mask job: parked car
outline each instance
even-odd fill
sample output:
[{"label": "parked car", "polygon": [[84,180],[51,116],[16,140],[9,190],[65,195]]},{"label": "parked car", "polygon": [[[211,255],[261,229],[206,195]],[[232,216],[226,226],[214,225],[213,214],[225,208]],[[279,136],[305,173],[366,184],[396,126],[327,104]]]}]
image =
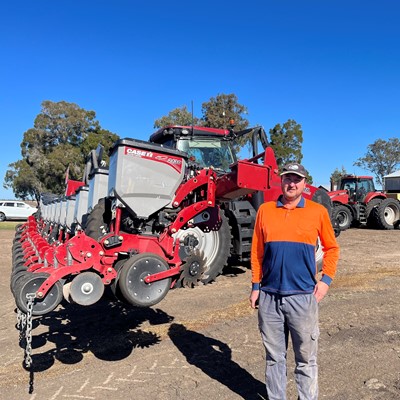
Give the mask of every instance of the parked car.
[{"label": "parked car", "polygon": [[24,220],[26,219],[37,211],[37,208],[33,207],[26,203],[21,201],[0,201],[0,221],[3,221],[11,219]]}]

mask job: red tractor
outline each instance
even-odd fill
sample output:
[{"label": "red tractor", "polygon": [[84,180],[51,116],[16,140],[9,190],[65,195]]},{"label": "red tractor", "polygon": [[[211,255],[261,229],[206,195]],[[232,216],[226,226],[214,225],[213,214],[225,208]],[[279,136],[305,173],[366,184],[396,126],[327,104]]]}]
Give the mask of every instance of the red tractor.
[{"label": "red tractor", "polygon": [[[239,191],[235,192],[230,192],[228,196],[219,195],[220,185],[217,189],[217,196],[220,200],[221,229],[207,233],[197,228],[188,229],[177,232],[176,237],[191,243],[193,247],[198,248],[205,256],[208,273],[203,282],[207,283],[217,278],[229,261],[244,263],[250,259],[251,242],[256,213],[259,207],[264,201],[275,200],[281,193],[281,186],[277,163],[273,150],[269,145],[265,130],[261,127],[257,127],[235,132],[231,129],[218,129],[195,126],[168,126],[158,130],[150,136],[150,142],[157,143],[167,147],[184,151],[188,154],[190,160],[200,168],[211,168],[221,177],[219,180],[221,187],[229,177],[230,167],[246,156],[239,148],[246,149],[253,161],[251,167],[246,170],[246,175],[241,177],[242,180],[259,180],[258,170],[266,166],[269,172],[261,190],[245,195]],[[307,185],[304,196],[322,204],[331,212],[332,204],[326,191],[311,185]],[[322,264],[323,252],[318,242],[316,256],[318,265]],[[261,155],[256,156],[262,150]]]},{"label": "red tractor", "polygon": [[366,226],[370,228],[381,229],[392,229],[399,223],[400,217],[400,203],[396,200],[392,198],[388,198],[384,192],[376,191],[372,176],[365,176],[345,175],[340,179],[339,189],[330,191],[329,195],[333,203],[333,213],[338,222],[340,229],[345,230],[352,226]]}]

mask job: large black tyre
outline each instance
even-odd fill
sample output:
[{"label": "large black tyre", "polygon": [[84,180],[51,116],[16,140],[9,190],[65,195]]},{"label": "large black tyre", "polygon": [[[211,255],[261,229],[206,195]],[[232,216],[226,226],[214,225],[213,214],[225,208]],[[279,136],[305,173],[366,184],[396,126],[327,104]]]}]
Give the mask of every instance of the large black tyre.
[{"label": "large black tyre", "polygon": [[394,228],[398,223],[400,219],[400,204],[396,199],[388,198],[381,201],[381,202],[377,207],[373,209],[373,214],[377,228],[389,230]]},{"label": "large black tyre", "polygon": [[195,249],[201,254],[205,260],[205,270],[201,281],[203,284],[207,284],[215,280],[222,272],[228,261],[230,255],[231,241],[232,240],[230,228],[227,218],[223,215],[221,210],[221,227],[216,231],[205,232],[197,227],[178,231],[174,236],[177,239],[182,240],[189,235],[195,238],[197,242]]},{"label": "large black tyre", "polygon": [[352,223],[353,217],[351,211],[347,206],[343,205],[335,205],[333,209],[333,219],[336,219],[338,223],[340,230],[343,231],[349,229]]},{"label": "large black tyre", "polygon": [[48,238],[48,243],[51,244],[56,243],[58,241],[59,233],[60,226],[57,224],[56,226],[55,224]]},{"label": "large black tyre", "polygon": [[7,220],[6,219],[6,217],[4,213],[2,212],[0,212],[0,222]]},{"label": "large black tyre", "polygon": [[108,227],[110,222],[110,218],[106,210],[106,200],[107,199],[103,198],[99,200],[98,204],[94,207],[90,213],[87,218],[85,229],[85,234],[95,240],[97,240],[101,237],[108,231]]},{"label": "large black tyre", "polygon": [[374,216],[373,210],[382,202],[382,198],[375,198],[371,200],[366,204],[366,209],[365,214],[367,222],[367,227],[373,229],[377,228],[376,220]]}]

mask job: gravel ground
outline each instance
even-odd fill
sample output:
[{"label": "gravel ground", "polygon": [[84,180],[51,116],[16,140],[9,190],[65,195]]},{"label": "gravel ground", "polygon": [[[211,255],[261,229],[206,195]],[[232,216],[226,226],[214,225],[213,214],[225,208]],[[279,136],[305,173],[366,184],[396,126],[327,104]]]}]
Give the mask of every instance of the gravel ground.
[{"label": "gravel ground", "polygon": [[[15,303],[9,288],[13,231],[0,230],[0,248],[3,255],[0,267],[4,279],[0,283],[1,308],[0,341],[0,398],[5,400],[44,399],[54,400],[67,399],[158,399],[260,399],[265,396],[263,380],[265,360],[258,330],[256,312],[249,307],[250,271],[242,266],[232,267],[212,284],[191,289],[172,289],[163,301],[153,308],[139,310],[126,307],[120,303],[105,299],[91,307],[82,307],[63,303],[52,313],[34,320],[33,341],[33,370],[29,373],[22,366],[24,352],[19,343],[19,333],[16,327]],[[328,400],[389,400],[400,399],[400,231],[376,231],[364,229],[352,229],[342,233],[338,239],[341,249],[338,273],[329,293],[320,306],[320,398]],[[297,399],[293,375],[293,360],[290,352],[288,399]]]}]

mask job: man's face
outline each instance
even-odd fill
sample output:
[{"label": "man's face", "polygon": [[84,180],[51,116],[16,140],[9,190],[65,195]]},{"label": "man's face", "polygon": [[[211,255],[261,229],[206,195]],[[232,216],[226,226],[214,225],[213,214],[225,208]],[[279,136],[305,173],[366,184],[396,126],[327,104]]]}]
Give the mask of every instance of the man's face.
[{"label": "man's face", "polygon": [[282,175],[281,180],[281,185],[283,194],[286,199],[290,201],[294,201],[301,196],[304,190],[305,186],[305,179],[296,174],[289,173],[289,174]]}]

